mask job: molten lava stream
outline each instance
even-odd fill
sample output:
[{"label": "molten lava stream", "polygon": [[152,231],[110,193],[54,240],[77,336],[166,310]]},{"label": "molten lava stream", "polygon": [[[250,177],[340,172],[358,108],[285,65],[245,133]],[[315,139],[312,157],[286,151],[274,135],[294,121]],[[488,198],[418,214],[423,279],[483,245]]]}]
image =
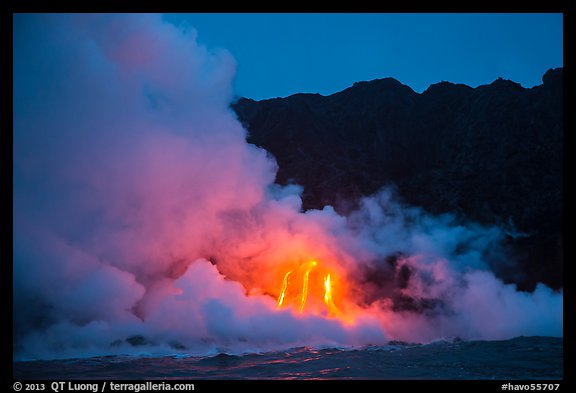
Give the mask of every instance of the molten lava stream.
[{"label": "molten lava stream", "polygon": [[332,295],[331,278],[329,273],[324,279],[324,301],[328,309],[331,314],[335,314],[337,310],[333,302]]},{"label": "molten lava stream", "polygon": [[300,265],[284,274],[282,282],[282,287],[277,302],[277,309],[288,307],[296,308],[302,314],[307,313],[325,315],[333,317],[339,317],[341,313],[334,301],[333,274],[324,267],[319,265],[316,261],[313,260]]}]

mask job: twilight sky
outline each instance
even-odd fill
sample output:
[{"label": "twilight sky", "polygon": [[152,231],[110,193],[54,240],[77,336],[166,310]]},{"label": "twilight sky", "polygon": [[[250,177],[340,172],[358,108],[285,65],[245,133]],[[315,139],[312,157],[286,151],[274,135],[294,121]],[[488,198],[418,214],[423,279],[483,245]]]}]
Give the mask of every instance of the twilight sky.
[{"label": "twilight sky", "polygon": [[176,24],[188,23],[197,29],[199,42],[213,49],[224,48],[231,52],[238,64],[235,91],[237,95],[258,99],[282,97],[301,92],[328,95],[344,89],[357,81],[393,77],[421,93],[430,85],[444,80],[473,86],[487,84],[500,77],[513,80],[525,87],[531,87],[541,83],[541,77],[547,69],[562,66],[562,14],[526,14],[165,14],[164,18]]}]

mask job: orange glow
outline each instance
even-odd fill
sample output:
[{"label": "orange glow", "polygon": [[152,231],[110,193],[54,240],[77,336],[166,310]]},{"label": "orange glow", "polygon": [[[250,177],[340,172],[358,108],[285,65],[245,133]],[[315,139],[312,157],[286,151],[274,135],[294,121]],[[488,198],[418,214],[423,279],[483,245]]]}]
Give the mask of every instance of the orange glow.
[{"label": "orange glow", "polygon": [[301,302],[300,311],[302,314],[308,295],[308,291],[309,277],[311,269],[317,265],[317,261],[312,261],[307,265],[309,265],[304,275],[302,290]]},{"label": "orange glow", "polygon": [[278,299],[278,303],[277,308],[280,308],[283,304],[285,298],[286,290],[288,286],[289,281],[289,277],[292,272],[293,271],[288,271],[285,276],[284,276],[282,289],[280,297]]},{"label": "orange glow", "polygon": [[334,274],[338,272],[330,269],[314,260],[304,263],[300,263],[298,266],[284,274],[282,282],[282,286],[277,301],[277,309],[290,307],[297,308],[300,313],[309,313],[337,317],[348,322],[353,322],[353,315],[344,315],[336,305],[337,302],[341,303],[345,301],[344,297],[344,282]]},{"label": "orange glow", "polygon": [[333,302],[332,296],[332,292],[330,274],[329,274],[325,277],[324,282],[324,301],[330,312],[330,313],[334,313],[336,312],[336,308]]}]

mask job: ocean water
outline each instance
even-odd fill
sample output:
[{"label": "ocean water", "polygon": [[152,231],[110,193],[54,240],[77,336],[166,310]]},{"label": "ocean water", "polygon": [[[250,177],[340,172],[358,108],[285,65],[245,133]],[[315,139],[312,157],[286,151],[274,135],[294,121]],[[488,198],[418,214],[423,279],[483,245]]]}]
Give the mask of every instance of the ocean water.
[{"label": "ocean water", "polygon": [[77,359],[41,361],[17,361],[13,363],[15,379],[105,379],[109,380],[134,379],[361,379],[456,379],[543,380],[563,378],[563,339],[547,337],[520,337],[509,340],[499,341],[440,341],[424,345],[395,342],[385,346],[352,349],[332,348],[317,349],[309,347],[301,347],[283,351],[237,355],[221,353],[214,356],[204,357],[176,355],[159,357],[145,356],[111,356]]}]

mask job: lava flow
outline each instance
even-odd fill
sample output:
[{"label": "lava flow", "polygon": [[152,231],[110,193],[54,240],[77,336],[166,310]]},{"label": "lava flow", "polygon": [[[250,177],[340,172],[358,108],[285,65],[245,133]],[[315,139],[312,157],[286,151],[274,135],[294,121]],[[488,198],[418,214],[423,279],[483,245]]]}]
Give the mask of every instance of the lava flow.
[{"label": "lava flow", "polygon": [[304,313],[305,309],[313,313],[327,314],[331,316],[336,316],[339,311],[334,302],[333,297],[334,291],[332,285],[331,273],[325,272],[324,269],[318,267],[318,262],[312,260],[299,266],[293,270],[289,270],[284,276],[282,282],[282,288],[277,303],[277,309],[290,306],[298,309],[300,313]]}]

